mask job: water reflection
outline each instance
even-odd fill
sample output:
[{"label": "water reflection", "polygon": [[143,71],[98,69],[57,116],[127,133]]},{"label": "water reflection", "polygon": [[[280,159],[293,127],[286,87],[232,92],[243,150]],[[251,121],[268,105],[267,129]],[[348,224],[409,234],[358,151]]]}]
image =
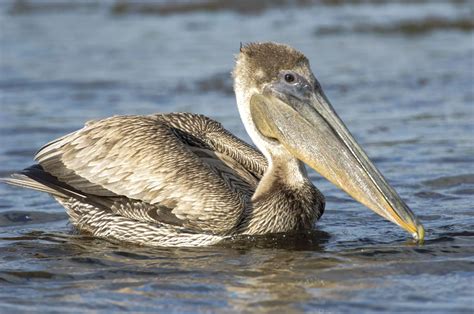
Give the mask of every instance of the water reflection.
[{"label": "water reflection", "polygon": [[[0,271],[0,280],[10,287],[9,298],[15,298],[14,291],[23,285],[49,284],[51,293],[44,295],[48,302],[59,302],[76,306],[88,301],[87,295],[107,290],[107,297],[116,301],[106,305],[96,300],[94,307],[100,305],[110,309],[127,308],[127,303],[133,300],[155,304],[152,300],[169,301],[182,310],[189,309],[198,304],[211,308],[222,307],[242,312],[250,307],[266,311],[300,311],[309,306],[351,306],[347,301],[348,296],[395,285],[392,281],[400,276],[441,276],[463,271],[474,271],[474,264],[469,259],[474,253],[471,243],[473,232],[447,233],[440,238],[428,240],[423,247],[398,244],[372,245],[347,243],[345,247],[331,248],[332,237],[324,232],[316,231],[310,234],[271,238],[231,243],[215,247],[195,249],[189,248],[153,248],[119,244],[80,235],[34,231],[15,237],[3,237],[0,252],[0,258],[4,263],[4,270]],[[299,238],[296,251],[290,245]],[[70,292],[66,295],[59,293],[63,288]]]}]

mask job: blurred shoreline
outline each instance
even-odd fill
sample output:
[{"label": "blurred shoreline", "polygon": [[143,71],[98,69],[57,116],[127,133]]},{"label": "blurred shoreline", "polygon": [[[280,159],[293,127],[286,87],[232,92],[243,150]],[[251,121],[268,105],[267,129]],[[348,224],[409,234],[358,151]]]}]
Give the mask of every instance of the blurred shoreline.
[{"label": "blurred shoreline", "polygon": [[[263,0],[259,1],[245,0],[201,0],[183,1],[161,0],[157,1],[149,0],[80,0],[76,1],[64,0],[8,0],[3,2],[2,6],[6,9],[9,14],[60,13],[79,10],[92,11],[100,10],[116,15],[140,14],[147,15],[162,15],[183,14],[201,12],[213,12],[228,11],[243,14],[260,14],[268,10],[277,9],[298,8],[302,8],[314,6],[325,6],[336,7],[362,5],[381,6],[393,4],[408,5],[418,5],[442,3],[457,6],[464,6],[469,10],[469,0],[353,0]],[[471,15],[473,9],[471,5]]]}]

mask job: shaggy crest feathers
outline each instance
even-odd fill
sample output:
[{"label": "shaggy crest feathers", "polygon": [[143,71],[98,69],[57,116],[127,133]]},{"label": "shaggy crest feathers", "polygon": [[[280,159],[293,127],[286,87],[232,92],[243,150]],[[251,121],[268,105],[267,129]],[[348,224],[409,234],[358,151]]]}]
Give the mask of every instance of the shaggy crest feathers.
[{"label": "shaggy crest feathers", "polygon": [[237,57],[237,64],[233,74],[234,78],[239,77],[248,79],[247,85],[252,85],[260,87],[264,83],[269,82],[276,78],[281,70],[288,70],[300,67],[309,67],[309,62],[305,55],[291,47],[286,45],[270,42],[264,43],[250,43],[240,47],[240,52]]}]

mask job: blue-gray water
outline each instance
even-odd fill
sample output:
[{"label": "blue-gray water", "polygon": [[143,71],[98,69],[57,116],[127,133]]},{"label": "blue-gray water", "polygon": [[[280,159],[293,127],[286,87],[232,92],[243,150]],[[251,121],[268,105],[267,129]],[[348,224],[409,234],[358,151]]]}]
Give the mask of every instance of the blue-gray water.
[{"label": "blue-gray water", "polygon": [[298,239],[288,237],[253,239],[223,246],[194,249],[150,248],[116,244],[74,233],[62,208],[46,195],[0,184],[0,312],[86,311],[225,312],[337,313],[342,312],[472,312],[474,308],[474,64],[473,9],[469,1],[416,1],[410,4],[397,1],[354,1],[342,6],[339,1],[322,1],[314,6],[306,1],[273,7],[270,1],[252,7],[252,1],[173,3],[160,2],[151,6],[127,5],[127,1],[37,1],[0,2],[0,177],[30,165],[35,151],[48,141],[81,127],[85,121],[113,115],[179,111],[203,113],[220,121],[235,134],[248,140],[236,109],[229,76],[240,42],[271,40],[291,44],[308,55],[314,71],[336,110],[370,156],[428,229],[425,244],[417,247],[404,231],[370,212],[312,172],[313,181],[327,197],[327,211],[313,233]]}]

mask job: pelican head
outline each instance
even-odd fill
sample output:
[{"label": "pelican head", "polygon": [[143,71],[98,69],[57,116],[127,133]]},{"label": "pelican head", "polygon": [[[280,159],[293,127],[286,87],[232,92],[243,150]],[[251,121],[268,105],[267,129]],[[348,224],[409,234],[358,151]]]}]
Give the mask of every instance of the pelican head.
[{"label": "pelican head", "polygon": [[288,46],[274,43],[253,43],[242,47],[234,69],[235,89],[239,111],[248,133],[254,142],[267,158],[270,166],[276,155],[287,154],[306,164],[361,203],[378,214],[406,230],[416,239],[423,240],[425,231],[417,218],[369,159],[338,116],[323,92],[320,85],[311,71],[308,59],[300,52]]}]

